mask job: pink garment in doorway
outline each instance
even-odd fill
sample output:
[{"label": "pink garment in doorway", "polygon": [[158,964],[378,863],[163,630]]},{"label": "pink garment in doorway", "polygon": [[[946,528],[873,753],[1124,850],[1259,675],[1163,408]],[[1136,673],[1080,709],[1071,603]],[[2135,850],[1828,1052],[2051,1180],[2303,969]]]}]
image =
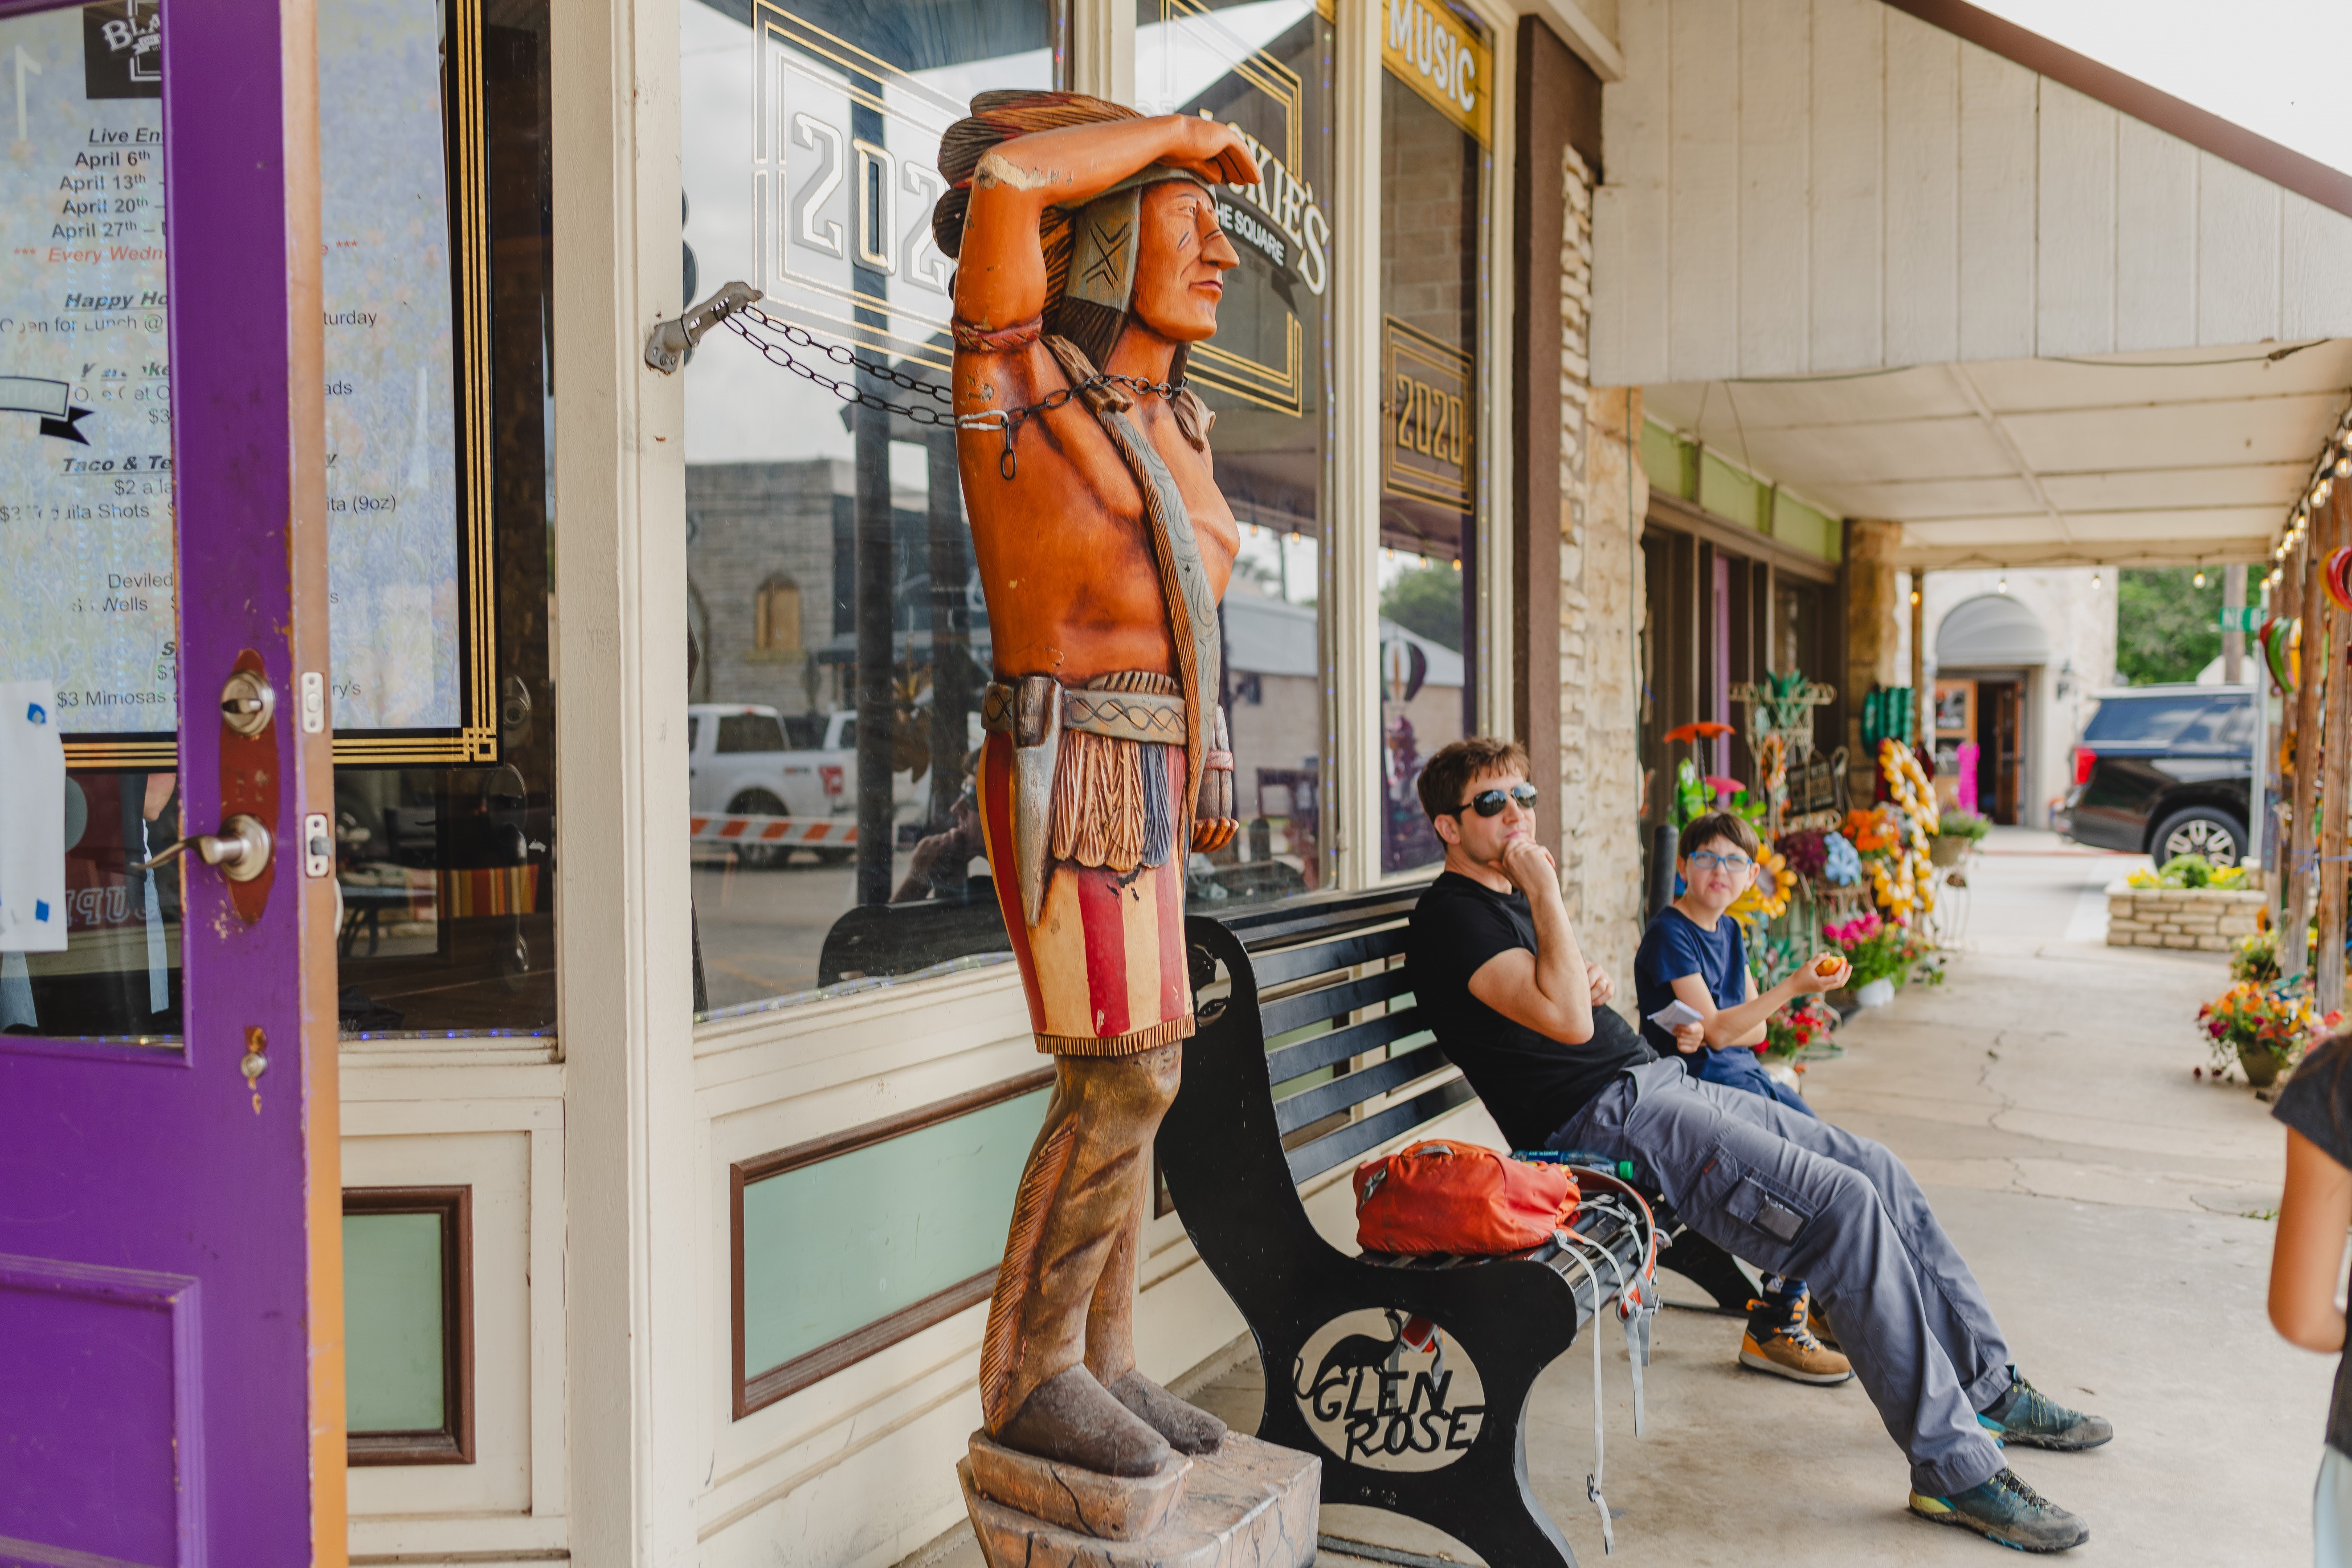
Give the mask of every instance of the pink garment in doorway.
[{"label": "pink garment in doorway", "polygon": [[1966,742],[1959,744],[1957,754],[1957,777],[1955,783],[1955,800],[1959,810],[1974,814],[1978,811],[1978,769],[1980,749],[1977,742]]}]

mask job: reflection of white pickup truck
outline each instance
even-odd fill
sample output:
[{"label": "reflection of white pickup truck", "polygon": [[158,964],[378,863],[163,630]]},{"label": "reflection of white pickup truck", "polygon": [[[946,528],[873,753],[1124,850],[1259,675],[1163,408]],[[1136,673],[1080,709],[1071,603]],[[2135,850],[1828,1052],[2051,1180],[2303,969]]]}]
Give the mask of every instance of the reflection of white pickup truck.
[{"label": "reflection of white pickup truck", "polygon": [[788,816],[824,816],[856,811],[855,712],[783,717],[772,707],[736,704],[689,704],[689,805],[694,812]]}]

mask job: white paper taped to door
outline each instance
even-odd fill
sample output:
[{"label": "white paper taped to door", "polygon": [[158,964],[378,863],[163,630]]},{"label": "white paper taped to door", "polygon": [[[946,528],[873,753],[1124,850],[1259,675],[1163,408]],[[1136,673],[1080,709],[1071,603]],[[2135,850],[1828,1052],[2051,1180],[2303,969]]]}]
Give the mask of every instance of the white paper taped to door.
[{"label": "white paper taped to door", "polygon": [[65,764],[52,683],[45,680],[0,682],[0,952],[58,952],[68,946],[65,888]]}]

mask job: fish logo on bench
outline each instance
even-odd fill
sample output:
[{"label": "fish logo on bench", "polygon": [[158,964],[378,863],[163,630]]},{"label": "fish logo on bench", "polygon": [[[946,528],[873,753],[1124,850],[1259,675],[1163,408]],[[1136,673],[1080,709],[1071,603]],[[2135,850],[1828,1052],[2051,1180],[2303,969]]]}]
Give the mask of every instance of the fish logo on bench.
[{"label": "fish logo on bench", "polygon": [[1291,1389],[1318,1442],[1345,1462],[1384,1470],[1425,1471],[1449,1467],[1474,1445],[1486,1414],[1482,1381],[1467,1355],[1428,1323],[1391,1310],[1359,1310],[1331,1320],[1309,1337],[1292,1370]]}]

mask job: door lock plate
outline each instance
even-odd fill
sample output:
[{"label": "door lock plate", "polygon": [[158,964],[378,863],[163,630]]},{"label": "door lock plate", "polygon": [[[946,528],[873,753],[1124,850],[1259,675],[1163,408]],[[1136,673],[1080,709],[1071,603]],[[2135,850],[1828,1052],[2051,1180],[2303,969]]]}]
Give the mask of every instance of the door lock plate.
[{"label": "door lock plate", "polygon": [[236,668],[224,687],[221,702],[224,727],[235,734],[248,738],[258,736],[268,726],[274,712],[275,689],[258,669]]}]

